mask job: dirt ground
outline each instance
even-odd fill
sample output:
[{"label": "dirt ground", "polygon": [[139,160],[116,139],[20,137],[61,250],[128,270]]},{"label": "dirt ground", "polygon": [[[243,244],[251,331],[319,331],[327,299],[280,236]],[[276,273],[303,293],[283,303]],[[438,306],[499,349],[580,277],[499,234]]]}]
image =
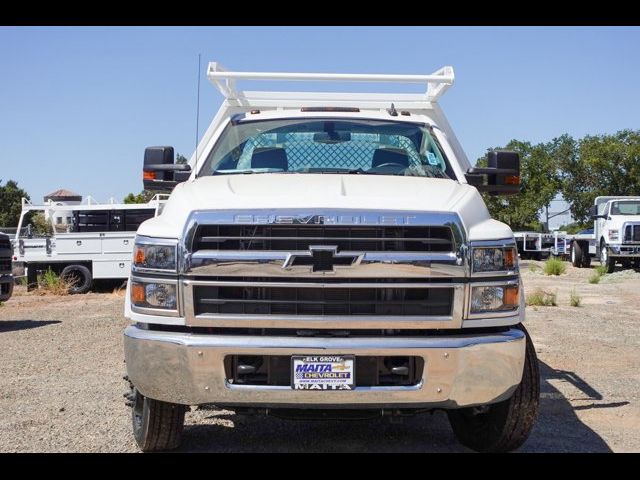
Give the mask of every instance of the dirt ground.
[{"label": "dirt ground", "polygon": [[[57,452],[137,452],[131,431],[130,413],[121,394],[125,391],[122,336],[124,326],[122,293],[113,293],[110,286],[101,293],[62,297],[29,295],[19,286],[14,297],[0,308],[0,452],[52,451]],[[542,275],[539,262],[521,262],[521,266],[527,294],[538,288],[557,295],[557,307],[527,307],[527,325],[536,346],[541,366],[541,410],[534,430],[521,452],[614,452],[640,451],[640,314],[640,273],[626,271],[603,277],[599,284],[587,283],[594,270],[569,268],[559,278]],[[394,424],[385,419],[353,422],[295,421],[261,417],[241,417],[225,411],[193,410],[187,414],[182,451],[289,451],[382,452],[401,451],[424,452],[465,451],[456,441],[444,413],[424,414]],[[581,299],[581,307],[568,305],[572,289]]]}]

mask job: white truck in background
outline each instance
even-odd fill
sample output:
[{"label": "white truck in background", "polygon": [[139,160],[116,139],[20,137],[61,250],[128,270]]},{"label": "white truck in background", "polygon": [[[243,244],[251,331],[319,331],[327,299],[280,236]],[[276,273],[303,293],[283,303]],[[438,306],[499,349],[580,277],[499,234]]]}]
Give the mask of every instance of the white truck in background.
[{"label": "white truck in background", "polygon": [[[13,261],[15,270],[27,278],[27,288],[32,290],[37,284],[38,274],[50,269],[67,280],[70,284],[69,293],[85,293],[91,289],[94,279],[127,279],[130,273],[131,259],[136,231],[141,223],[157,215],[166,201],[166,195],[157,195],[146,204],[95,203],[90,200],[88,204],[74,205],[59,205],[52,201],[39,205],[33,204],[23,197],[21,214],[13,243]],[[32,215],[42,213],[47,223],[46,232],[39,232],[29,221]],[[66,220],[60,224],[54,223],[54,218]]]},{"label": "white truck in background", "polygon": [[531,231],[516,231],[514,234],[516,245],[521,259],[529,259],[540,260],[551,255],[556,256],[564,256],[568,254],[568,243],[566,239],[566,232],[562,231],[555,231],[546,233]]},{"label": "white truck in background", "polygon": [[600,196],[595,199],[594,204],[590,209],[589,214],[594,221],[593,234],[567,235],[567,240],[571,242],[571,261],[574,266],[579,268],[590,266],[591,256],[599,258],[601,265],[605,266],[608,273],[612,273],[617,263],[621,263],[623,267],[627,268],[631,267],[640,268],[640,196]]},{"label": "white truck in background", "polygon": [[[133,434],[142,451],[172,449],[180,445],[186,411],[190,405],[212,405],[241,414],[264,414],[290,418],[369,418],[375,416],[406,416],[444,408],[459,441],[478,451],[505,451],[519,448],[533,428],[539,401],[539,366],[533,344],[524,327],[525,307],[514,237],[508,225],[492,219],[479,191],[510,195],[520,191],[520,159],[516,152],[490,151],[486,168],[472,168],[437,101],[454,80],[453,68],[447,66],[430,75],[399,75],[230,72],[211,62],[206,74],[225,99],[187,166],[174,163],[173,147],[149,147],[145,152],[143,179],[147,190],[173,190],[161,215],[144,222],[138,229],[124,312],[130,323],[123,334]],[[421,83],[426,87],[423,93],[250,92],[235,89],[239,80]]]}]

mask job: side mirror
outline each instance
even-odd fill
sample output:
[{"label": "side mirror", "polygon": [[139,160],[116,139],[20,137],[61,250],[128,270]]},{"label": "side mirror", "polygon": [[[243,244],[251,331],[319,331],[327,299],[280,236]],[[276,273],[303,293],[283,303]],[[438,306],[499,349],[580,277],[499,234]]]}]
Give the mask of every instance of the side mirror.
[{"label": "side mirror", "polygon": [[143,185],[145,190],[160,191],[170,191],[179,183],[187,179],[191,170],[189,164],[174,164],[174,151],[173,147],[166,147],[148,147],[145,149],[143,169]]},{"label": "side mirror", "polygon": [[604,215],[598,215],[597,210],[597,205],[594,205],[589,208],[589,215],[592,220],[593,220],[607,217]]},{"label": "side mirror", "polygon": [[465,176],[469,184],[475,186],[480,192],[487,192],[493,195],[501,194],[506,195],[515,194],[520,192],[520,158],[517,152],[502,150],[493,150],[487,153],[488,166],[485,168],[470,168],[467,172]]}]

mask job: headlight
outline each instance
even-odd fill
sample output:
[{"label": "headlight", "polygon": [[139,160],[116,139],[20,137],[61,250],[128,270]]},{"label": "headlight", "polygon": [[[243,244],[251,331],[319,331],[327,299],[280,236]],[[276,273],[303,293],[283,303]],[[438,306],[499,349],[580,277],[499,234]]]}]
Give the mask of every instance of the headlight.
[{"label": "headlight", "polygon": [[133,260],[133,266],[136,268],[143,268],[157,270],[165,270],[175,272],[177,267],[176,260],[176,244],[168,244],[164,245],[155,243],[146,243],[137,239],[134,249]]},{"label": "headlight", "polygon": [[478,286],[472,287],[471,302],[471,309],[470,313],[481,313],[490,312],[509,311],[516,310],[519,305],[519,289],[518,285],[504,285],[502,286]]},{"label": "headlight", "polygon": [[508,247],[473,247],[472,252],[472,266],[473,272],[488,272],[513,270],[517,269],[517,251],[513,245]]},{"label": "headlight", "polygon": [[608,237],[610,241],[614,241],[619,239],[619,230],[617,229],[612,229],[608,231]]},{"label": "headlight", "polygon": [[132,304],[138,307],[151,308],[156,308],[172,310],[177,310],[177,304],[176,285],[164,283],[144,283],[133,281],[131,284],[131,300]]}]

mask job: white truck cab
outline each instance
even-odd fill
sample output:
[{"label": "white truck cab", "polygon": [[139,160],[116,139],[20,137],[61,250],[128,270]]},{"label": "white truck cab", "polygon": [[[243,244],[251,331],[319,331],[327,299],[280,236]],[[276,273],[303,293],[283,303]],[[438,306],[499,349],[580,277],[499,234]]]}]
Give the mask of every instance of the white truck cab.
[{"label": "white truck cab", "polygon": [[[144,452],[178,447],[187,406],[209,404],[241,413],[258,412],[286,417],[361,416],[414,414],[438,408],[447,409],[455,433],[463,444],[480,451],[511,451],[526,441],[538,408],[539,376],[535,350],[522,324],[525,311],[514,236],[508,226],[491,218],[478,190],[506,194],[519,192],[519,155],[509,151],[490,151],[487,168],[472,168],[436,100],[454,81],[453,69],[447,66],[430,75],[384,75],[230,72],[211,62],[206,75],[226,98],[187,165],[175,165],[172,147],[148,147],[143,168],[145,188],[173,190],[161,215],[142,223],[137,233],[124,314],[131,322],[123,334],[134,435]],[[423,94],[272,92],[237,91],[238,80],[423,83],[427,88]]]},{"label": "white truck cab", "polygon": [[594,204],[590,209],[589,213],[594,222],[593,234],[575,235],[572,239],[571,259],[574,266],[579,267],[589,266],[590,256],[593,255],[598,257],[602,265],[606,267],[608,273],[612,273],[617,263],[622,263],[623,267],[640,267],[640,196],[599,196],[594,200]]}]

